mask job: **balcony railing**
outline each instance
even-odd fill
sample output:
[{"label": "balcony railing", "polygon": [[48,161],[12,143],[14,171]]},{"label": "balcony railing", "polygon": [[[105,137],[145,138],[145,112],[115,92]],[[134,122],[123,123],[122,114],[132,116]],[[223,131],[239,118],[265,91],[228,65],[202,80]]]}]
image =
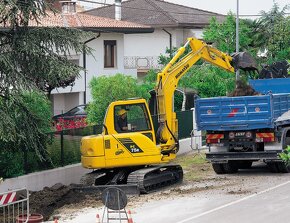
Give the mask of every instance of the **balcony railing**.
[{"label": "balcony railing", "polygon": [[158,57],[156,56],[143,56],[145,57],[139,56],[125,56],[124,59],[124,68],[127,69],[160,69],[164,66],[159,64],[158,63]]}]

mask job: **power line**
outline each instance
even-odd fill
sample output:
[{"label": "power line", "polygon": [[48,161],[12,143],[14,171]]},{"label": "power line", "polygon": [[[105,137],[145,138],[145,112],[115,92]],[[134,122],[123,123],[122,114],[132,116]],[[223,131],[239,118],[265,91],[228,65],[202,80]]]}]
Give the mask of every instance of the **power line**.
[{"label": "power line", "polygon": [[[143,11],[148,11],[164,13],[165,12],[160,10],[154,9],[150,9],[134,7],[126,6],[122,5],[121,8],[125,8],[138,10]],[[114,6],[114,4],[110,4],[105,2],[104,3],[90,0],[76,0],[82,2],[83,2],[96,4],[106,6]],[[239,17],[260,17],[263,15],[261,14],[241,14],[243,15],[239,15]],[[219,16],[224,16],[226,15],[216,13],[214,12],[207,12],[204,10],[202,10],[202,11],[206,12],[204,13],[193,14],[196,15],[203,15],[207,14],[210,15],[215,14]],[[192,13],[180,12],[170,11],[166,11],[166,12],[174,14],[189,15],[193,15]],[[283,13],[286,15],[290,15],[290,13]],[[197,10],[201,10],[202,9],[195,9]]]}]

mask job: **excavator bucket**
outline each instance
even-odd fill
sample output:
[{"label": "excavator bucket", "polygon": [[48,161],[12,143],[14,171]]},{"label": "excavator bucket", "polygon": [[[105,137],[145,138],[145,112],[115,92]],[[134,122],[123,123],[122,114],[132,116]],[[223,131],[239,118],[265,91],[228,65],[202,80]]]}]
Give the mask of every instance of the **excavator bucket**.
[{"label": "excavator bucket", "polygon": [[253,57],[248,53],[246,52],[238,52],[240,53],[235,53],[231,55],[233,59],[232,60],[232,66],[236,69],[234,70],[240,69],[246,71],[257,71],[257,64]]}]

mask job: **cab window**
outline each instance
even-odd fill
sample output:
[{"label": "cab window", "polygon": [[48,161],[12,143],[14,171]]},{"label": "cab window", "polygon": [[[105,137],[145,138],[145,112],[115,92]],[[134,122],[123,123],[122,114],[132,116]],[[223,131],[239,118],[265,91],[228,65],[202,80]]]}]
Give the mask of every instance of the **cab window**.
[{"label": "cab window", "polygon": [[144,104],[135,104],[131,105],[125,105],[115,106],[114,110],[115,116],[114,114],[115,120],[115,130],[118,132],[127,132],[146,131],[151,130],[151,127],[149,118],[146,108]]}]

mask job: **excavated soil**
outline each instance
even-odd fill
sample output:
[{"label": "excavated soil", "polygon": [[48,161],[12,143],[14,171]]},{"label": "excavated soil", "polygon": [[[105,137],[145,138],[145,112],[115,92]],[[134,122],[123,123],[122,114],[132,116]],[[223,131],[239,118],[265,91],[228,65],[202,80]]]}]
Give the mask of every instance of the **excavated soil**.
[{"label": "excavated soil", "polygon": [[30,197],[30,213],[38,213],[44,215],[44,220],[48,220],[58,216],[57,210],[64,206],[72,206],[85,207],[100,205],[100,194],[94,194],[87,192],[73,190],[71,185],[67,186],[61,184],[57,184],[51,187],[46,187],[42,190],[37,192],[31,192]]}]

